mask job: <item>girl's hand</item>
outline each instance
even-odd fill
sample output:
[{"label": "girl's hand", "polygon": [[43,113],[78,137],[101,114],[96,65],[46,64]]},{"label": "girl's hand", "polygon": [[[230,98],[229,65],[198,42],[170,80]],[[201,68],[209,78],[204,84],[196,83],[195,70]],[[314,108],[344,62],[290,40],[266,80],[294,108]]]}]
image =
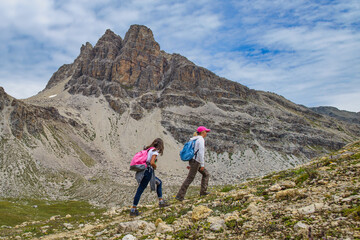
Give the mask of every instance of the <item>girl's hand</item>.
[{"label": "girl's hand", "polygon": [[152,166],[155,171],[157,166],[155,165],[157,164],[151,164],[151,166]]}]

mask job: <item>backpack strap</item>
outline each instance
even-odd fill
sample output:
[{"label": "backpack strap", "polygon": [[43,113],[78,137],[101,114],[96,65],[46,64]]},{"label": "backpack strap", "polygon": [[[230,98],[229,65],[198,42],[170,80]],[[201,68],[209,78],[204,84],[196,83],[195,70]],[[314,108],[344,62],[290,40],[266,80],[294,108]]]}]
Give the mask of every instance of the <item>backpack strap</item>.
[{"label": "backpack strap", "polygon": [[[197,156],[197,152],[198,154],[199,148],[194,154],[194,158],[193,158],[194,160]],[[194,141],[193,139],[193,147],[195,150],[195,144],[197,140],[196,138]]]},{"label": "backpack strap", "polygon": [[194,154],[194,158],[198,157],[197,156],[197,152],[198,154],[199,148]]}]

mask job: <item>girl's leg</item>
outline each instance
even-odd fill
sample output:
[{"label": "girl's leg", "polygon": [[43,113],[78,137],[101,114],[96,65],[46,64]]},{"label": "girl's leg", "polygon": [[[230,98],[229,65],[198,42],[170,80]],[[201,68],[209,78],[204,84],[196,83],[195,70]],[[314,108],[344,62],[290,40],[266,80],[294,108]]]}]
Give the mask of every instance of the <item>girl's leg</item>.
[{"label": "girl's leg", "polygon": [[137,191],[134,198],[133,204],[133,208],[137,208],[136,207],[138,204],[141,196],[150,181],[151,177],[151,169],[146,169],[148,170],[145,170],[144,176],[141,182],[138,187]]},{"label": "girl's leg", "polygon": [[178,193],[177,194],[176,199],[181,200],[185,199],[184,198],[188,188],[194,179],[198,170],[200,165],[197,161],[192,159],[192,160],[189,161],[190,169],[187,177],[183,183]]},{"label": "girl's leg", "polygon": [[162,181],[160,179],[156,177],[157,188],[156,189],[159,201],[159,207],[161,208],[169,206],[169,205],[164,199],[163,201],[162,194]]},{"label": "girl's leg", "polygon": [[159,178],[155,177],[157,183],[158,183],[156,187],[157,195],[160,201],[161,199],[162,201],[162,182]]},{"label": "girl's leg", "polygon": [[199,171],[202,175],[201,186],[200,195],[206,195],[208,194],[207,191],[210,174],[205,168],[204,171],[200,171],[199,169]]}]

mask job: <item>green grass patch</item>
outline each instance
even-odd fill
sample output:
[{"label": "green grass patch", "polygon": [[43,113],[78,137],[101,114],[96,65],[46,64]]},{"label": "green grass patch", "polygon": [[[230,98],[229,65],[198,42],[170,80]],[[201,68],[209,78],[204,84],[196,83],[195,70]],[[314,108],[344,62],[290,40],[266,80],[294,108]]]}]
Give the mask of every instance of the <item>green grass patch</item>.
[{"label": "green grass patch", "polygon": [[0,226],[4,225],[9,226],[14,226],[26,221],[38,221],[48,219],[52,216],[59,215],[63,217],[69,214],[73,216],[80,215],[85,215],[91,212],[98,213],[106,211],[103,209],[97,208],[93,206],[86,202],[78,201],[57,201],[35,200],[26,200],[7,199],[3,200],[0,200]]},{"label": "green grass patch", "polygon": [[344,216],[353,218],[356,221],[360,221],[360,205],[356,206],[356,207],[343,210],[343,214]]},{"label": "green grass patch", "polygon": [[305,173],[301,175],[295,179],[296,186],[297,185],[301,185],[306,181],[309,179],[309,175],[306,173]]},{"label": "green grass patch", "polygon": [[293,178],[297,176],[301,175],[306,172],[305,168],[300,167],[302,168],[291,170],[285,170],[275,173],[273,173],[265,177],[265,179],[270,179],[270,178],[276,181],[292,178]]},{"label": "green grass patch", "polygon": [[357,154],[352,155],[350,158],[354,160],[360,159],[360,153],[355,153]]},{"label": "green grass patch", "polygon": [[255,195],[258,196],[266,195],[266,194],[265,190],[269,187],[265,186],[258,186],[256,190],[256,191]]},{"label": "green grass patch", "polygon": [[187,214],[192,208],[193,207],[187,207],[189,208],[184,208],[182,209],[178,212],[180,216]]},{"label": "green grass patch", "polygon": [[293,228],[292,227],[298,222],[296,220],[287,220],[284,222],[285,226]]},{"label": "green grass patch", "polygon": [[146,218],[147,221],[154,221],[159,218],[161,218],[165,223],[170,224],[171,224],[183,215],[187,214],[190,210],[191,212],[192,207],[187,207],[189,208],[183,208],[179,210],[175,210],[174,208],[171,208],[171,212],[165,214],[163,210],[158,210],[154,211],[151,217]]},{"label": "green grass patch", "polygon": [[234,187],[236,186],[226,185],[228,186],[224,186],[224,187],[220,189],[220,192],[228,192],[236,188]]},{"label": "green grass patch", "polygon": [[310,168],[306,168],[302,174],[298,177],[295,180],[296,185],[301,186],[305,181],[310,180],[316,179],[319,175],[319,173],[314,169]]}]

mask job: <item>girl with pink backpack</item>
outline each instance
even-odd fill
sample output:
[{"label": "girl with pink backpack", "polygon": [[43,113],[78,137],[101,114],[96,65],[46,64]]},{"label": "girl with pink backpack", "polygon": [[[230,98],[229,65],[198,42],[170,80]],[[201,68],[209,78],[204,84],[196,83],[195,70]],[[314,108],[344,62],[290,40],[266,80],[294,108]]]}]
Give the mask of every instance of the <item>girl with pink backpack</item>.
[{"label": "girl with pink backpack", "polygon": [[[130,212],[130,216],[137,216],[141,213],[137,210],[137,206],[139,202],[141,196],[144,191],[149,183],[150,181],[151,191],[155,191],[155,184],[156,186],[156,190],[159,201],[159,207],[161,208],[169,205],[163,200],[162,195],[162,182],[159,178],[155,177],[155,173],[157,158],[159,154],[163,155],[164,148],[163,139],[157,138],[148,146],[144,148],[144,150],[136,154],[133,159],[131,164],[131,169],[136,171],[137,171],[135,177],[139,185],[133,201],[133,205]],[[139,155],[143,155],[146,157],[146,161],[144,165],[145,166],[144,170],[138,170],[132,169],[136,165],[134,164],[140,165],[141,159],[140,161],[141,156]]]}]

